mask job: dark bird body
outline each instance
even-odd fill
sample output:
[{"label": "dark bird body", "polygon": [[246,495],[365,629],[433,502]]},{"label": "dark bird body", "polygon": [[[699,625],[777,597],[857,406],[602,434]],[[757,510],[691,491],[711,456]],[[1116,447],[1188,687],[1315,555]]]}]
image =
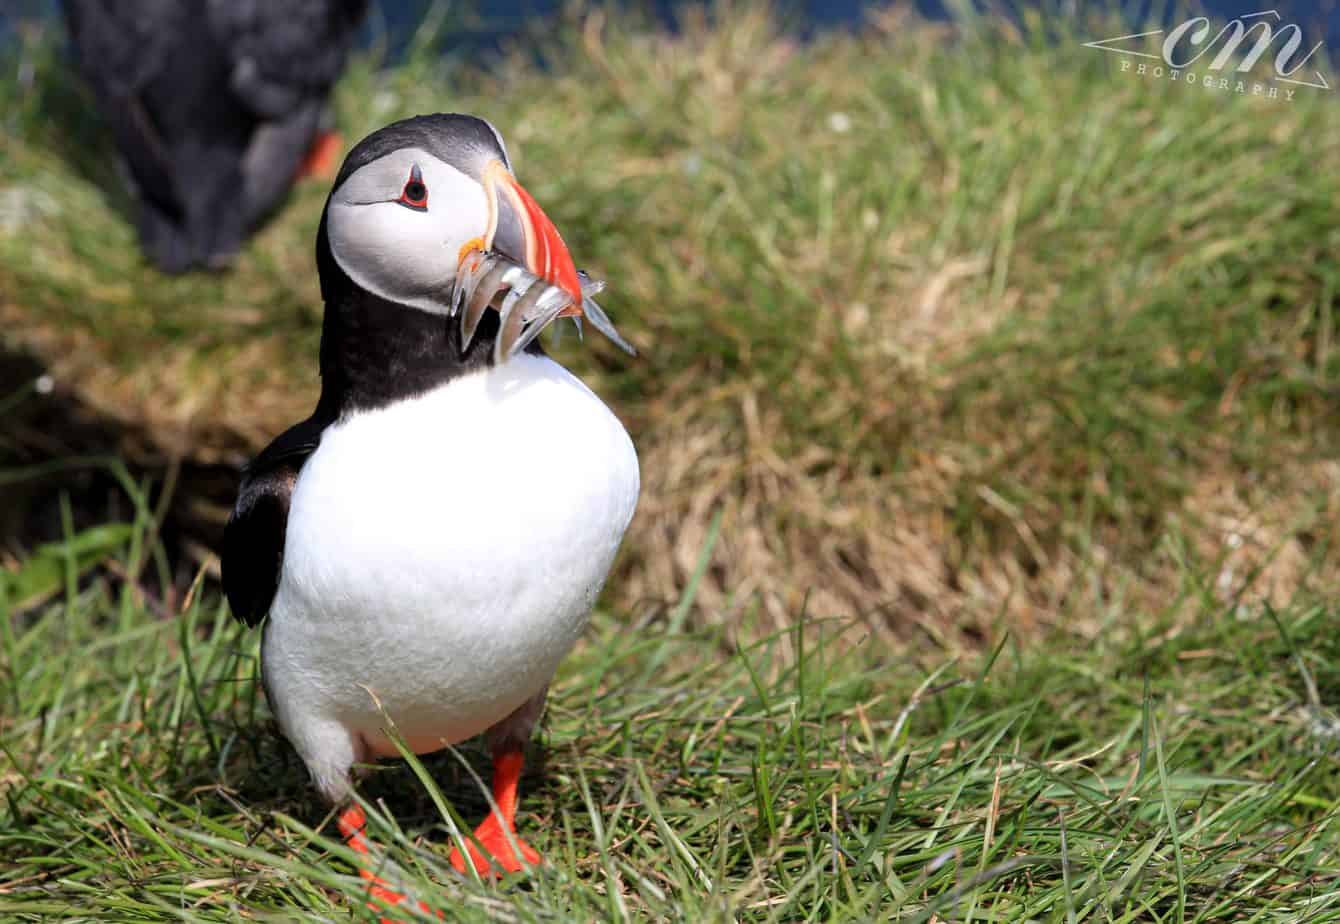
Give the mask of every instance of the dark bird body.
[{"label": "dark bird body", "polygon": [[237,252],[248,234],[278,205],[296,177],[321,128],[327,97],[342,69],[368,0],[66,0],[65,12],[79,65],[111,130],[139,209],[137,223],[143,251],[165,272],[181,272],[198,266],[220,267]]}]

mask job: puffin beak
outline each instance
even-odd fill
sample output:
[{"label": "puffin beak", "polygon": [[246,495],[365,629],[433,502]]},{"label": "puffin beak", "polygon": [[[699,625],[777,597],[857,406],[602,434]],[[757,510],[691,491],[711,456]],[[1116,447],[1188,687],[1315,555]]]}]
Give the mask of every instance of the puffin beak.
[{"label": "puffin beak", "polygon": [[539,205],[501,162],[493,161],[486,172],[485,184],[488,191],[491,208],[491,239],[486,239],[484,248],[494,250],[521,265],[537,276],[558,287],[572,297],[572,305],[559,316],[581,315],[583,293],[576,268],[568,249],[557,229]]},{"label": "puffin beak", "polygon": [[484,312],[503,288],[510,289],[498,307],[501,323],[495,346],[495,361],[499,362],[523,350],[541,331],[559,317],[571,317],[579,324],[584,318],[626,352],[636,355],[635,349],[619,335],[594,298],[605,286],[578,272],[560,233],[532,196],[517,181],[505,165],[495,159],[485,170],[483,180],[489,206],[488,234],[465,244],[459,255],[456,289],[452,297],[451,314],[460,313],[462,351],[468,348]]}]

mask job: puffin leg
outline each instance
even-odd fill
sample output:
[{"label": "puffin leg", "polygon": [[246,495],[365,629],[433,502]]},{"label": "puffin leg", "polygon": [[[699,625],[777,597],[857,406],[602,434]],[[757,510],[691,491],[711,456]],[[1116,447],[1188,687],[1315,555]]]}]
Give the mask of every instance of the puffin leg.
[{"label": "puffin leg", "polygon": [[[372,855],[365,833],[366,819],[361,807],[355,803],[341,813],[338,822],[340,832],[348,847],[364,858],[359,870],[360,877],[369,883],[369,895],[372,900],[368,902],[368,907],[375,911],[381,911],[386,906],[395,907],[410,901],[409,897],[391,888],[388,883],[371,869]],[[441,919],[442,914],[431,909],[421,901],[417,904],[422,912],[434,914]],[[381,924],[398,924],[402,919],[391,917],[380,917]]]},{"label": "puffin leg", "polygon": [[[539,854],[515,836],[515,818],[518,784],[524,762],[524,750],[544,710],[547,693],[546,687],[485,733],[493,756],[493,797],[497,807],[475,832],[475,837],[486,849],[488,855],[483,854],[473,842],[467,841],[468,859],[481,876],[496,873],[499,868],[507,872],[518,872],[524,864],[534,865],[540,862]],[[466,859],[457,847],[450,855],[450,862],[460,872],[466,871]],[[519,851],[513,849],[512,842],[518,843]]]},{"label": "puffin leg", "polygon": [[[484,849],[484,854],[474,842],[466,841],[470,863],[481,876],[496,874],[499,868],[505,872],[518,872],[526,865],[536,865],[541,861],[538,853],[516,835],[515,824],[518,784],[524,762],[523,752],[519,748],[496,753],[493,760],[493,795],[496,807],[473,834]],[[466,859],[456,847],[448,859],[459,872],[466,872]]]}]

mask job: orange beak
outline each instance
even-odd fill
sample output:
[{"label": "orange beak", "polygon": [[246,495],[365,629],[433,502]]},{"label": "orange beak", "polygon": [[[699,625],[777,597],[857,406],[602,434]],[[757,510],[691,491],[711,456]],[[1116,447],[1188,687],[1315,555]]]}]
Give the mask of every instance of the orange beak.
[{"label": "orange beak", "polygon": [[490,230],[483,249],[496,251],[524,266],[531,272],[568,293],[572,298],[572,305],[563,311],[560,316],[582,315],[583,294],[577,271],[568,249],[557,229],[539,205],[500,161],[493,161],[485,171],[485,186],[489,195],[490,211]]}]

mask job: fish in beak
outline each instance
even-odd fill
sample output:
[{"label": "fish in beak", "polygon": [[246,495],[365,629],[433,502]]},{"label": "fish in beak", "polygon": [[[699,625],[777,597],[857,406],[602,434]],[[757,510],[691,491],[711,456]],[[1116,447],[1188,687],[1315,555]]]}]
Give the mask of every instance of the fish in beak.
[{"label": "fish in beak", "polygon": [[[462,351],[469,347],[485,311],[492,306],[500,313],[500,329],[494,348],[494,362],[501,362],[520,352],[558,317],[571,317],[579,326],[583,318],[627,353],[636,355],[636,350],[623,338],[593,299],[605,286],[577,270],[565,243],[551,220],[501,161],[494,161],[486,168],[483,180],[490,211],[488,234],[462,247],[450,313],[460,315]],[[505,290],[501,303],[495,305],[495,298]]]}]

